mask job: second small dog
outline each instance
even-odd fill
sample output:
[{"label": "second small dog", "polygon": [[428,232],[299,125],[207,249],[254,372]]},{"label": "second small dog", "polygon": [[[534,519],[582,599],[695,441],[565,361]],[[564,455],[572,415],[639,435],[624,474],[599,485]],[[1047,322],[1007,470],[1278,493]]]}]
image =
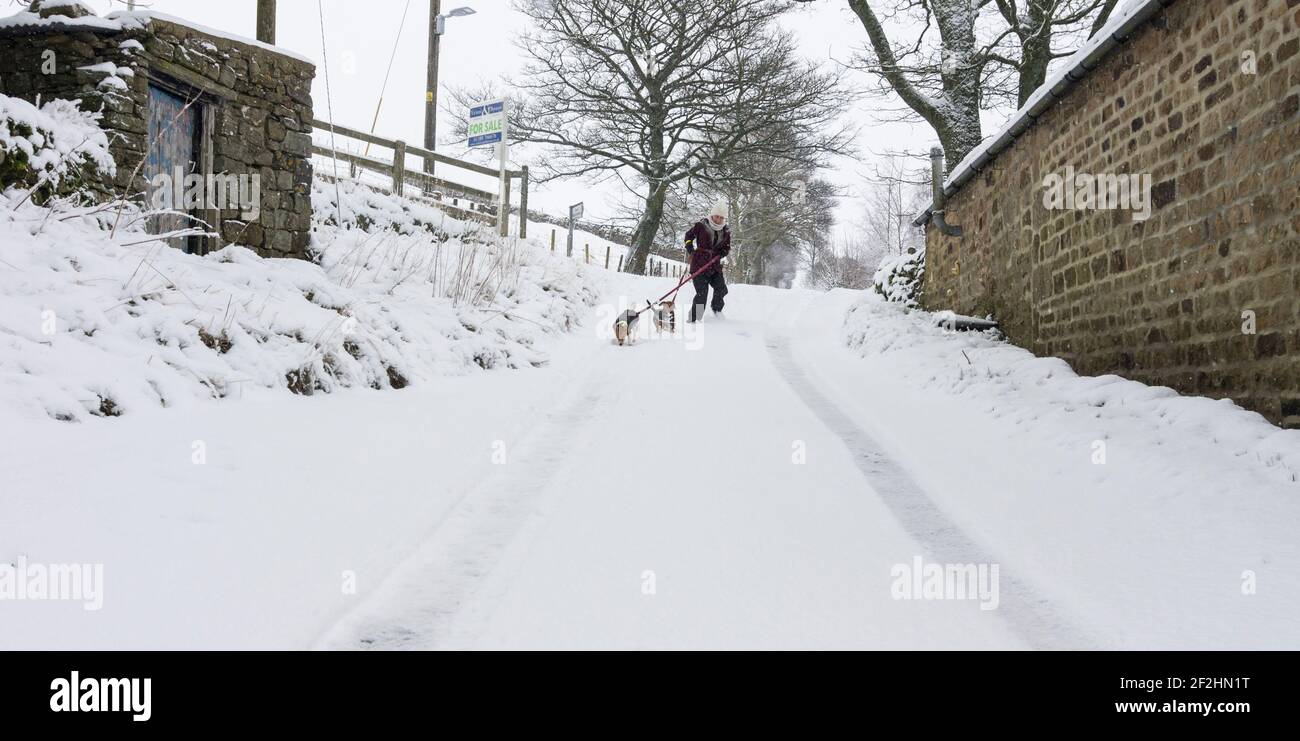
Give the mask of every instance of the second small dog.
[{"label": "second small dog", "polygon": [[671,334],[675,332],[675,303],[671,301],[663,301],[654,310],[654,319],[656,328],[661,332],[667,332]]},{"label": "second small dog", "polygon": [[632,344],[634,341],[636,324],[639,319],[639,315],[636,311],[628,310],[618,316],[614,324],[614,333],[616,341],[619,345]]}]

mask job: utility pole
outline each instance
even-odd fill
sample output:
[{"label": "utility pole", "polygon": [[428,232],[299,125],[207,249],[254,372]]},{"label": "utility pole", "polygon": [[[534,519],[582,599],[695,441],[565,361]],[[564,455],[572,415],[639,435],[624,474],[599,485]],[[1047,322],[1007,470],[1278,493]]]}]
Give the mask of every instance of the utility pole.
[{"label": "utility pole", "polygon": [[[467,7],[456,7],[445,15],[441,15],[441,0],[430,0],[429,36],[426,87],[426,100],[424,142],[424,148],[431,152],[435,150],[436,140],[436,126],[440,41],[440,37],[445,31],[446,20],[451,17],[461,17],[475,14],[474,9]],[[424,160],[424,171],[431,176],[434,172],[434,161],[427,156]]]},{"label": "utility pole", "polygon": [[[430,151],[435,151],[436,116],[438,81],[438,68],[441,30],[440,26],[441,0],[430,0],[429,32],[424,137],[424,148]],[[424,160],[424,171],[430,175],[434,173],[434,161],[426,156]]]},{"label": "utility pole", "polygon": [[276,34],[276,0],[257,0],[256,39],[261,42],[274,45]]}]

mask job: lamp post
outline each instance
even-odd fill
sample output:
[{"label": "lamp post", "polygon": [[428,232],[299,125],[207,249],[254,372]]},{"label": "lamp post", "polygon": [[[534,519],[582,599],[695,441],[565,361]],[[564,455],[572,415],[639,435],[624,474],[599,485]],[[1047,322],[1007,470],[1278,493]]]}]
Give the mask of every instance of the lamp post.
[{"label": "lamp post", "polygon": [[[427,74],[425,122],[424,137],[424,148],[434,152],[435,146],[436,119],[440,38],[445,31],[446,18],[466,16],[477,13],[470,7],[458,7],[445,14],[441,14],[441,0],[431,0],[430,9],[429,48]],[[430,175],[434,173],[434,161],[426,156],[424,163],[424,171]]]}]

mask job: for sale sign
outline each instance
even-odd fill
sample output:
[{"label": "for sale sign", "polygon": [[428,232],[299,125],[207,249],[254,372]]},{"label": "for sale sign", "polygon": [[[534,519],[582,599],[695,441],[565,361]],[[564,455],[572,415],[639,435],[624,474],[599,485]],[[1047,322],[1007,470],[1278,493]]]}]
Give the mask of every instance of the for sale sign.
[{"label": "for sale sign", "polygon": [[503,100],[480,103],[469,108],[468,135],[468,143],[470,147],[478,147],[498,144],[502,141],[505,117],[504,113],[505,105]]}]

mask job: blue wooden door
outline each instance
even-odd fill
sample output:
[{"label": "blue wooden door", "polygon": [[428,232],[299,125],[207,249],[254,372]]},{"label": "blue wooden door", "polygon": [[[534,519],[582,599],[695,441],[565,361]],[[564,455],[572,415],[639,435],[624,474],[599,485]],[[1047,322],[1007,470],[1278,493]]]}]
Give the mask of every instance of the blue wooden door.
[{"label": "blue wooden door", "polygon": [[[150,208],[160,203],[169,204],[174,211],[185,211],[184,196],[184,176],[198,172],[195,144],[198,109],[196,105],[187,106],[184,98],[160,87],[149,85],[148,146],[145,167],[145,178],[150,184],[148,196]],[[152,215],[149,221],[150,232],[157,234],[163,234],[195,226],[197,223],[178,213]],[[167,240],[174,246],[191,252],[196,240],[184,237]],[[162,188],[169,188],[171,193],[157,193]]]}]

